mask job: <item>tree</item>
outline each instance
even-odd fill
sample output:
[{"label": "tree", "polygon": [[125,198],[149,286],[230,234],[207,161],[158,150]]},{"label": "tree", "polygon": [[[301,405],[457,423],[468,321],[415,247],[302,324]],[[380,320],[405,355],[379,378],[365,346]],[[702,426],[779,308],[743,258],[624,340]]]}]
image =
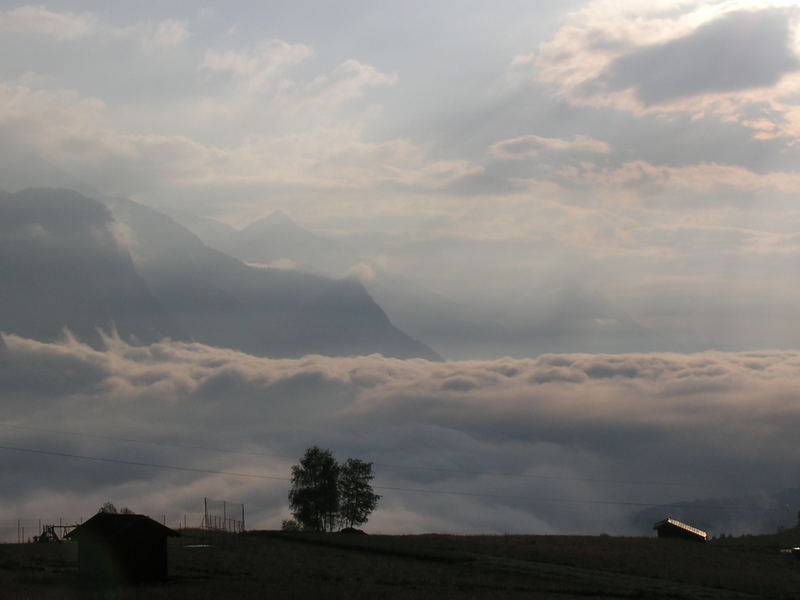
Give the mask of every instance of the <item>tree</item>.
[{"label": "tree", "polygon": [[[380,495],[374,493],[370,482],[373,478],[372,463],[350,458],[342,465],[338,464],[329,450],[323,450],[315,445],[307,449],[299,464],[292,467],[291,486],[289,493],[289,501],[296,526],[307,531],[333,531],[336,526],[345,527],[354,527],[365,523],[372,511],[376,508]],[[284,521],[282,529],[288,530],[288,521]]]},{"label": "tree", "polygon": [[336,525],[339,506],[337,483],[339,467],[330,451],[321,449],[315,445],[307,449],[299,464],[292,467],[291,486],[288,496],[293,516],[304,530],[317,531],[333,531]]},{"label": "tree", "polygon": [[297,532],[302,530],[301,526],[296,520],[292,519],[283,519],[281,526],[281,531],[288,532]]},{"label": "tree", "polygon": [[100,513],[118,514],[118,511],[116,507],[113,503],[109,502],[105,502],[102,506],[98,511]]},{"label": "tree", "polygon": [[131,509],[127,507],[123,507],[118,510],[114,504],[110,502],[105,502],[102,507],[98,511],[98,513],[121,514],[136,514]]},{"label": "tree", "polygon": [[370,481],[375,478],[372,469],[372,463],[349,458],[339,469],[338,485],[339,501],[339,519],[342,527],[355,527],[366,522],[370,514],[376,507],[381,496],[374,493]]}]

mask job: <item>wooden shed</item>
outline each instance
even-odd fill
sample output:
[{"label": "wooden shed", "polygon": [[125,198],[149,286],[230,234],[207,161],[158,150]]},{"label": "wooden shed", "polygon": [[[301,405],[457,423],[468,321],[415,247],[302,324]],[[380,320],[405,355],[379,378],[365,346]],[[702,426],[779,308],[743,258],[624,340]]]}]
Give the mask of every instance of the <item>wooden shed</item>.
[{"label": "wooden shed", "polygon": [[706,542],[709,536],[707,532],[689,525],[673,518],[668,517],[654,524],[653,529],[656,530],[659,538],[675,538],[695,541]]},{"label": "wooden shed", "polygon": [[129,583],[142,581],[166,579],[167,575],[167,537],[181,535],[175,531],[144,515],[104,513],[100,512],[70,532],[66,537],[78,542],[78,565],[80,575],[86,579],[110,583]]}]

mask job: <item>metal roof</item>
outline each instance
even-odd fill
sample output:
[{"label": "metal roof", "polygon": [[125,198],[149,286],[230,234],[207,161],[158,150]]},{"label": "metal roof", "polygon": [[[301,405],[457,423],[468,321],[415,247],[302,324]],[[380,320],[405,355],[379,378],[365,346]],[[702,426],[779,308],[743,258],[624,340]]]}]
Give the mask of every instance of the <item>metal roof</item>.
[{"label": "metal roof", "polygon": [[653,529],[657,529],[668,524],[687,531],[706,539],[709,537],[707,532],[689,525],[673,518],[668,517],[654,524]]}]

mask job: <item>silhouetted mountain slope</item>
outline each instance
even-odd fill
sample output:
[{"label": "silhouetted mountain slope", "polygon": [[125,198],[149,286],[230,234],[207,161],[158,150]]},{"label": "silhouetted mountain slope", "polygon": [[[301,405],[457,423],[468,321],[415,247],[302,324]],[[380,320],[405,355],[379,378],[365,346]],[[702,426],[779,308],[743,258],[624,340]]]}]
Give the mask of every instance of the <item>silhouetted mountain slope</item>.
[{"label": "silhouetted mountain slope", "polygon": [[42,340],[56,339],[66,327],[83,340],[96,345],[101,343],[98,327],[110,332],[114,329],[125,339],[146,343],[165,337],[185,337],[175,322],[171,320],[136,271],[126,248],[116,237],[114,220],[105,206],[72,191],[57,189],[28,189],[14,194],[0,192],[0,330]]},{"label": "silhouetted mountain slope", "polygon": [[195,235],[160,213],[131,201],[118,199],[108,202],[114,214],[133,234],[131,246],[137,268],[166,309],[196,340],[213,345],[235,348],[258,355],[281,357],[309,354],[348,355],[376,353],[403,358],[418,357],[440,359],[433,351],[395,328],[361,284],[292,271],[253,268],[232,257],[204,245]]}]

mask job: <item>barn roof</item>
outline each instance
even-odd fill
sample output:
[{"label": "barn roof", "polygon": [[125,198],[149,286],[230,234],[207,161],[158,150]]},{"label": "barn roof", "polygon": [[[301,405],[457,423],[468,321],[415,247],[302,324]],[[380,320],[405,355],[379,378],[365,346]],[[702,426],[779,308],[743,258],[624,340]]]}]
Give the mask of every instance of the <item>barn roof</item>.
[{"label": "barn roof", "polygon": [[88,535],[92,537],[123,537],[127,535],[144,531],[157,535],[170,536],[179,536],[179,533],[144,515],[104,513],[100,512],[95,515],[69,533],[65,537],[78,540],[84,535]]},{"label": "barn roof", "polygon": [[666,526],[672,526],[696,535],[705,539],[709,538],[707,532],[689,525],[673,518],[666,518],[654,524],[653,529],[659,529]]}]

